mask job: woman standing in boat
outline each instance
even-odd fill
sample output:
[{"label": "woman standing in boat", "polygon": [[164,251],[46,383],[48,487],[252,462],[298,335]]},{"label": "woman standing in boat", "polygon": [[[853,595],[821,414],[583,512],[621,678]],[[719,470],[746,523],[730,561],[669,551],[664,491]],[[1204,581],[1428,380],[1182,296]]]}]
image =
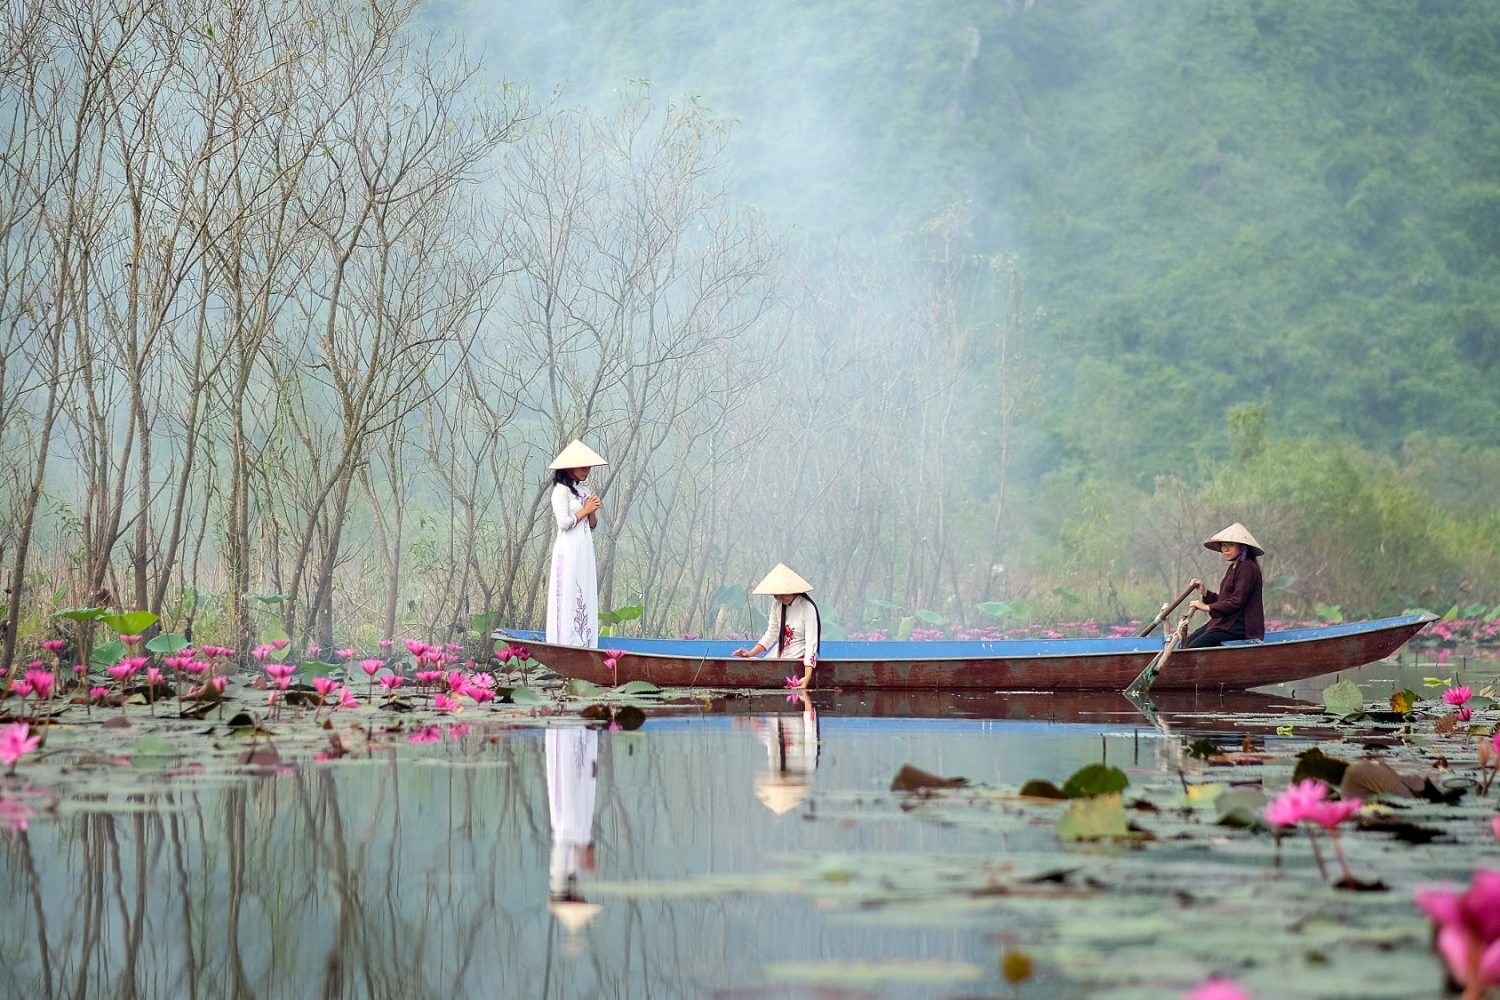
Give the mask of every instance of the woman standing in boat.
[{"label": "woman standing in boat", "polygon": [[1257,560],[1265,552],[1241,523],[1237,522],[1205,540],[1204,547],[1221,553],[1229,564],[1218,591],[1207,591],[1200,579],[1193,579],[1190,585],[1204,593],[1202,599],[1191,602],[1191,608],[1210,613],[1209,621],[1189,636],[1184,648],[1216,647],[1233,640],[1262,640],[1264,636],[1264,617],[1262,601],[1262,575]]},{"label": "woman standing in boat", "polygon": [[820,619],[817,606],[808,595],[812,586],[784,564],[778,564],[751,592],[757,595],[772,595],[777,603],[773,606],[765,635],[752,648],[734,650],[737,657],[756,657],[774,648],[776,658],[801,659],[805,672],[797,687],[809,687],[820,648]]},{"label": "woman standing in boat", "polygon": [[592,536],[601,506],[600,497],[579,489],[593,468],[608,465],[605,460],[581,441],[575,439],[549,465],[554,480],[550,496],[550,506],[558,530],[552,552],[546,616],[546,639],[550,643],[593,648],[598,648],[598,616],[596,567]]}]

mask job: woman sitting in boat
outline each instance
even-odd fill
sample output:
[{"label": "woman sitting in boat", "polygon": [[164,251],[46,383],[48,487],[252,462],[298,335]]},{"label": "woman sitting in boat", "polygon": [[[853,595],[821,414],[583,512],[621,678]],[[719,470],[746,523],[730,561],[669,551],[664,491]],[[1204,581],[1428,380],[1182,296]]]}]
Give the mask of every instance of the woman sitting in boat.
[{"label": "woman sitting in boat", "polygon": [[734,655],[738,657],[752,657],[761,655],[774,647],[776,658],[801,659],[805,672],[798,686],[805,688],[810,684],[820,647],[820,619],[817,606],[808,595],[812,586],[784,564],[778,564],[751,592],[757,595],[773,595],[777,603],[773,607],[765,634],[751,649],[736,649]]},{"label": "woman sitting in boat", "polygon": [[1203,593],[1202,599],[1191,602],[1192,608],[1209,613],[1209,621],[1189,635],[1184,648],[1216,647],[1233,640],[1262,640],[1264,636],[1264,617],[1262,601],[1262,575],[1257,560],[1265,552],[1241,523],[1237,522],[1205,540],[1203,547],[1221,552],[1229,565],[1217,591],[1207,591],[1201,579],[1193,579],[1189,585]]}]

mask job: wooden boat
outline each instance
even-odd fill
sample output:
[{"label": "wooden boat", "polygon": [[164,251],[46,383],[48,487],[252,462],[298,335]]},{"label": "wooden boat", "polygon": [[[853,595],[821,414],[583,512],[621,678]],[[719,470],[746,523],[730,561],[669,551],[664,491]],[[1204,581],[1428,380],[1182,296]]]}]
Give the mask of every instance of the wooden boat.
[{"label": "wooden boat", "polygon": [[[814,688],[1042,691],[1124,689],[1164,646],[1160,636],[1040,640],[883,642],[825,641],[813,681]],[[1386,658],[1437,617],[1429,613],[1268,633],[1263,642],[1239,642],[1215,648],[1177,651],[1155,683],[1155,689],[1244,688],[1296,680],[1359,666]],[[605,638],[605,650],[550,644],[527,632],[499,632],[498,637],[527,644],[532,657],[560,675],[609,686],[640,679],[664,687],[740,688],[779,688],[802,670],[796,661],[732,656],[744,643],[729,641]],[[607,650],[624,650],[613,669],[605,663]]]}]

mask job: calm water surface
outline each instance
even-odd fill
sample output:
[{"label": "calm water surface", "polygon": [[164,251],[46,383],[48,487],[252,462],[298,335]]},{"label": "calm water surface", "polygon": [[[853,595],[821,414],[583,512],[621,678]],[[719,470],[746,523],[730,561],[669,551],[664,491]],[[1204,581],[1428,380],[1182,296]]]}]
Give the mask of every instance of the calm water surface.
[{"label": "calm water surface", "polygon": [[[522,729],[474,726],[462,737],[434,744],[400,744],[369,759],[302,764],[262,778],[185,778],[110,813],[69,810],[8,836],[1,846],[0,995],[22,997],[677,997],[1009,995],[996,970],[1009,929],[997,926],[869,926],[802,894],[670,892],[671,886],[719,875],[776,874],[809,854],[885,852],[974,856],[979,861],[1056,845],[1050,827],[1007,833],[943,826],[892,809],[866,823],[836,817],[820,801],[890,800],[889,783],[903,763],[996,786],[1063,778],[1101,757],[1126,768],[1167,767],[1167,742],[1148,718],[1120,696],[817,696],[807,703],[778,696],[715,703],[712,710],[651,714],[641,730],[624,732],[562,726]],[[973,963],[985,973],[975,982],[878,984],[840,995],[778,980],[766,971],[782,962],[891,960]],[[1175,732],[1249,733],[1256,742],[1277,739],[1264,717],[1290,701],[1275,694],[1160,698],[1157,703]],[[667,889],[630,893],[643,880]]]}]

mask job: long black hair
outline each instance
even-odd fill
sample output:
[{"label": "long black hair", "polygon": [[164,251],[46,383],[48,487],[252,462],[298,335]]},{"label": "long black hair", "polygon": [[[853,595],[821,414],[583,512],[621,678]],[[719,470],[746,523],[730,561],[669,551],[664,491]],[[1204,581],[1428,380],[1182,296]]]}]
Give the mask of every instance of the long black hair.
[{"label": "long black hair", "polygon": [[574,497],[582,497],[578,491],[576,485],[577,480],[572,475],[572,470],[568,469],[558,469],[554,471],[553,479],[554,484],[566,486]]},{"label": "long black hair", "polygon": [[[776,656],[781,656],[785,638],[787,604],[780,604],[780,627],[777,640]],[[804,593],[795,596],[804,597],[813,608],[818,629],[819,649],[814,652],[814,656],[821,656],[821,618],[819,609],[811,597]]]}]

